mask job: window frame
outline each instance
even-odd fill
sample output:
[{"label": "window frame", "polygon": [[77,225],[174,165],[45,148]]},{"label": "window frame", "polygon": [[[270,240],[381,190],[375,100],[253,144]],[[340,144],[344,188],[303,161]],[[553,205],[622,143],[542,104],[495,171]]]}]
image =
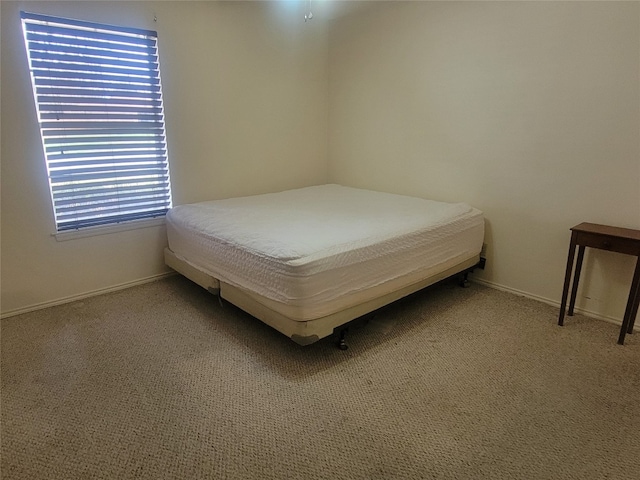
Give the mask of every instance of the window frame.
[{"label": "window frame", "polygon": [[81,236],[94,234],[163,223],[165,214],[172,206],[171,186],[158,49],[158,36],[156,31],[117,26],[21,11],[20,15],[44,155],[56,229],[56,238],[74,238],[73,232],[85,232]]}]

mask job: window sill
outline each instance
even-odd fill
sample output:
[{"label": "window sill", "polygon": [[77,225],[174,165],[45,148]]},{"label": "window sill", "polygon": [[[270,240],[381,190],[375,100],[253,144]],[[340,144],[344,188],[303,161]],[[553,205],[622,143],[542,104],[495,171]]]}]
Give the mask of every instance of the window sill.
[{"label": "window sill", "polygon": [[73,230],[54,233],[52,234],[58,242],[73,240],[77,239],[110,234],[125,231],[133,230],[150,227],[161,226],[165,224],[165,217],[141,220],[134,220],[117,224],[94,227],[89,227],[78,230]]}]

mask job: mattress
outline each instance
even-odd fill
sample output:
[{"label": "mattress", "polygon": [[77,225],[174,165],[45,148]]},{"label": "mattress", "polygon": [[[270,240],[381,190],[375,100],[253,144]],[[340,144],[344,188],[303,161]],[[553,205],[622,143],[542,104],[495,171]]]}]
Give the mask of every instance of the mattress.
[{"label": "mattress", "polygon": [[304,188],[277,193],[219,200],[176,206],[168,212],[166,220],[169,248],[181,260],[212,276],[249,294],[257,301],[297,321],[307,321],[323,317],[417,282],[433,273],[443,271],[479,254],[484,236],[484,221],[482,212],[464,203],[446,203],[412,197],[353,188],[331,184]]}]

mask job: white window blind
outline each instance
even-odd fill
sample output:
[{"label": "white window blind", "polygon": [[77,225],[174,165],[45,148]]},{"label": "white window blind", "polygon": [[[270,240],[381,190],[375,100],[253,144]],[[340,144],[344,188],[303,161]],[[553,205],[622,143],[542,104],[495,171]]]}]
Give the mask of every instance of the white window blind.
[{"label": "white window blind", "polygon": [[170,182],[157,47],[157,35],[154,31],[126,28],[21,12],[23,27],[46,161],[57,229],[63,231],[163,216],[171,206]]}]

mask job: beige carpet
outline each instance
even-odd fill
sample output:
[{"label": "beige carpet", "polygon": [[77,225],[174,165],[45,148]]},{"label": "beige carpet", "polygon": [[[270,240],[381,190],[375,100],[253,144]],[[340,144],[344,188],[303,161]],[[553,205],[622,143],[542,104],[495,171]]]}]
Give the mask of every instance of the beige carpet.
[{"label": "beige carpet", "polygon": [[303,348],[230,305],[219,306],[218,299],[178,276],[146,285],[1,321],[2,429],[2,479],[459,479],[640,479],[640,335],[630,335],[625,346],[616,346],[617,326],[579,316],[568,318],[564,328],[556,327],[556,308],[474,284],[468,290],[444,283],[384,309],[371,320],[351,326],[348,351],[337,350],[329,339]]}]

